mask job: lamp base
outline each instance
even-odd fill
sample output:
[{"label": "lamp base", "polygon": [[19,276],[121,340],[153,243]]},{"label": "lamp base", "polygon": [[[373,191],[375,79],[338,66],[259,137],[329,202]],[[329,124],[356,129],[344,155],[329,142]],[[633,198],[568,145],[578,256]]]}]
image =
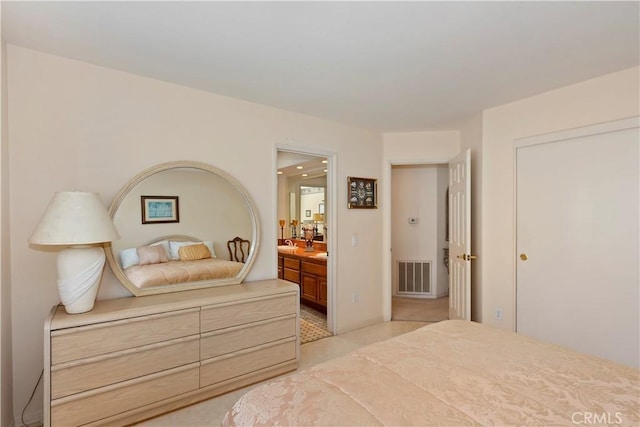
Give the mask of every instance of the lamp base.
[{"label": "lamp base", "polygon": [[90,246],[75,246],[59,252],[57,259],[58,275],[58,288],[61,301],[67,313],[76,314],[87,312],[93,309],[104,267],[106,257],[102,247]]}]

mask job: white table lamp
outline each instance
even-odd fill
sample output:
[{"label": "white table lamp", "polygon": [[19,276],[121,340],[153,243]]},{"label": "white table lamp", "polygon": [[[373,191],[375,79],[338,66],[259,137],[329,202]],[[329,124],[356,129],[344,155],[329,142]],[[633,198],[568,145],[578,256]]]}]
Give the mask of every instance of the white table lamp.
[{"label": "white table lamp", "polygon": [[29,241],[30,244],[52,246],[66,246],[59,253],[57,258],[58,280],[58,288],[61,301],[67,313],[73,314],[87,312],[93,308],[105,264],[105,254],[102,244],[121,238],[97,193],[81,192],[57,192],[53,197]]}]

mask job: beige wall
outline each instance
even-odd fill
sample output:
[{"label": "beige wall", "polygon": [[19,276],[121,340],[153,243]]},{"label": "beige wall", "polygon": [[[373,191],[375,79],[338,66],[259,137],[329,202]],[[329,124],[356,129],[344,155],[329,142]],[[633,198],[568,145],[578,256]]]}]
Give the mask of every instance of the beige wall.
[{"label": "beige wall", "polygon": [[[13,421],[12,411],[13,399],[13,389],[12,370],[11,299],[9,227],[9,182],[8,129],[6,47],[5,42],[0,42],[0,188],[0,426],[10,426]],[[0,8],[0,20],[1,18],[1,6]]]},{"label": "beige wall", "polygon": [[[56,286],[55,253],[31,249],[26,242],[55,190],[76,190],[97,191],[107,205],[129,179],[150,166],[173,160],[195,160],[211,164],[234,176],[249,192],[258,208],[262,232],[262,244],[248,281],[276,277],[276,231],[277,227],[275,149],[278,144],[335,153],[337,158],[337,218],[335,311],[338,333],[382,320],[382,295],[380,287],[382,242],[382,210],[346,210],[346,176],[381,177],[382,144],[380,134],[303,115],[233,99],[8,45],[10,177],[11,251],[13,331],[16,338],[13,348],[14,411],[17,415],[27,401],[42,367],[42,325],[51,306],[59,302]],[[124,296],[128,294],[107,268],[98,298]],[[42,396],[40,390],[26,415],[28,420],[40,415]],[[359,234],[360,244],[352,248],[350,235]],[[351,303],[352,292],[359,292],[359,302]]]},{"label": "beige wall", "polygon": [[[515,329],[515,258],[514,203],[514,140],[521,138],[575,128],[640,115],[640,67],[635,67],[505,105],[484,111],[482,131],[482,250],[482,308],[481,317],[484,323],[508,329]],[[494,319],[495,307],[503,308],[504,321]]]}]

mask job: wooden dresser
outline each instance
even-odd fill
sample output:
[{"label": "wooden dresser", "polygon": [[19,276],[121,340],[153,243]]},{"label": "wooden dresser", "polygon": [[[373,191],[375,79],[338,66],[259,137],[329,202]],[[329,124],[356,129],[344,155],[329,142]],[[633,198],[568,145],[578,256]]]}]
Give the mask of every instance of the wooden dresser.
[{"label": "wooden dresser", "polygon": [[138,421],[296,369],[299,358],[299,290],[297,285],[281,280],[269,280],[215,288],[148,296],[98,301],[90,313],[68,315],[62,306],[55,306],[45,324],[44,426],[121,425]]}]

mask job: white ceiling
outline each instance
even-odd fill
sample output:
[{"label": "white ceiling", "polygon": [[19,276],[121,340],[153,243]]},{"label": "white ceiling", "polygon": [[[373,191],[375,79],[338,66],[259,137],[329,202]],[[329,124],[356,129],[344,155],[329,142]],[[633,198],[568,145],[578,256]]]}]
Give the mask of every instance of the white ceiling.
[{"label": "white ceiling", "polygon": [[483,109],[640,64],[639,2],[398,2],[212,2],[122,2],[21,2],[2,1],[2,37],[9,43],[238,98],[381,131],[408,131],[455,128]]}]

